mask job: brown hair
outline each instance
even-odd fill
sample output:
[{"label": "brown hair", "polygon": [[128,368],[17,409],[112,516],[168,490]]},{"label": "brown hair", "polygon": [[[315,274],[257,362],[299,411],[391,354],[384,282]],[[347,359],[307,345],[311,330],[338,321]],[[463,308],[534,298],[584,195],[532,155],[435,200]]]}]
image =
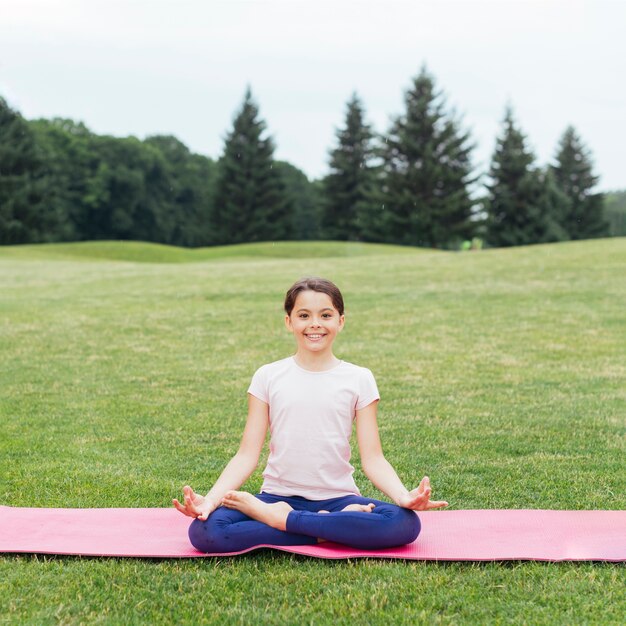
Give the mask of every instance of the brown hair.
[{"label": "brown hair", "polygon": [[294,307],[298,294],[303,291],[309,290],[327,294],[330,298],[333,305],[340,315],[344,315],[344,304],[342,295],[338,287],[333,283],[327,279],[316,277],[306,277],[299,280],[292,285],[287,292],[284,303],[284,308],[287,314],[290,315]]}]

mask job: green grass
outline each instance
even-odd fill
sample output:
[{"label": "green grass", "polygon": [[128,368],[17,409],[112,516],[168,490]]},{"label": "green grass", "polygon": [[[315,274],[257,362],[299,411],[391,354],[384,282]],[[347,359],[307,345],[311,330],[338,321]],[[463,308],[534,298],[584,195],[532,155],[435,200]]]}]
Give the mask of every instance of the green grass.
[{"label": "green grass", "polygon": [[120,241],[91,242],[11,246],[0,247],[0,258],[39,259],[72,259],[122,261],[149,263],[185,263],[212,260],[274,258],[312,258],[418,254],[423,251],[418,249],[381,244],[367,244],[356,242],[342,242],[336,241],[253,243],[192,249],[152,243]]},{"label": "green grass", "polygon": [[[341,285],[347,305],[347,325],[336,345],[338,357],[372,368],[381,390],[380,429],[386,455],[409,487],[428,472],[438,496],[457,508],[625,509],[626,503],[625,441],[626,337],[624,318],[626,238],[466,253],[450,253],[332,242],[259,244],[192,251],[147,244],[110,242],[0,248],[0,504],[19,506],[76,507],[166,507],[185,483],[207,490],[236,449],[245,419],[245,388],[258,365],[290,354],[293,342],[282,325],[281,301],[287,286],[305,273],[329,277]],[[360,560],[331,562],[264,551],[237,558],[167,561],[6,555],[0,558],[0,623],[357,623],[579,623],[620,624],[626,611],[623,565],[582,563],[433,563]],[[362,475],[355,450],[356,479],[365,495],[381,497]],[[262,466],[244,487],[258,490]]]}]

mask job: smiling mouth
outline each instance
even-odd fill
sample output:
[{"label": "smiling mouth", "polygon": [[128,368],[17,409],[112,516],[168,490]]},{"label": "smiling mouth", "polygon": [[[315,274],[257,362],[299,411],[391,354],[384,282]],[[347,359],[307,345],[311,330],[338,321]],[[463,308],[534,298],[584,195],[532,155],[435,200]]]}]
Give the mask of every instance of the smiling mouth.
[{"label": "smiling mouth", "polygon": [[325,337],[327,335],[323,334],[307,334],[305,335],[309,340],[316,341],[317,341]]}]

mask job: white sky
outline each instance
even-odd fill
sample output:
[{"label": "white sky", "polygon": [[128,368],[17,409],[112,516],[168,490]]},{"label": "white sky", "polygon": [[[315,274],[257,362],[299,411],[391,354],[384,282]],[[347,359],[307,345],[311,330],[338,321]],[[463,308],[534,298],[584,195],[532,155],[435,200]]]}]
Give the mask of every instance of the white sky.
[{"label": "white sky", "polygon": [[277,147],[274,157],[293,163],[313,179],[327,173],[328,151],[336,145],[335,132],[344,122],[346,103],[355,89],[364,103],[366,118],[378,133],[387,131],[391,117],[403,113],[403,95],[424,62],[478,144],[473,160],[480,170],[487,170],[508,100],[541,165],[551,160],[566,124],[573,124],[592,153],[602,190],[626,188],[623,152],[626,148],[626,36],[626,0],[589,0],[228,0],[0,0],[0,94],[27,118],[60,116],[82,121],[96,133],[120,135],[174,134],[194,151],[217,158],[248,83]]}]

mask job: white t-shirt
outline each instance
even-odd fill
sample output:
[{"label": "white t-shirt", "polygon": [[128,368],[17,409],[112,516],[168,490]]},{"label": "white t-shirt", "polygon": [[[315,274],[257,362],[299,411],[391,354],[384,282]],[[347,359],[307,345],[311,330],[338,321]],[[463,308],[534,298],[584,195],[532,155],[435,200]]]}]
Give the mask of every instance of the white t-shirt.
[{"label": "white t-shirt", "polygon": [[283,496],[301,496],[311,500],[320,500],[360,493],[352,477],[354,469],[350,462],[350,439],[356,410],[362,409],[380,398],[375,380],[370,370],[342,361],[332,369],[320,372],[309,371],[300,367],[292,356],[260,367],[254,374],[248,392],[268,404],[271,437],[269,458],[263,474],[264,479],[262,491]]}]

